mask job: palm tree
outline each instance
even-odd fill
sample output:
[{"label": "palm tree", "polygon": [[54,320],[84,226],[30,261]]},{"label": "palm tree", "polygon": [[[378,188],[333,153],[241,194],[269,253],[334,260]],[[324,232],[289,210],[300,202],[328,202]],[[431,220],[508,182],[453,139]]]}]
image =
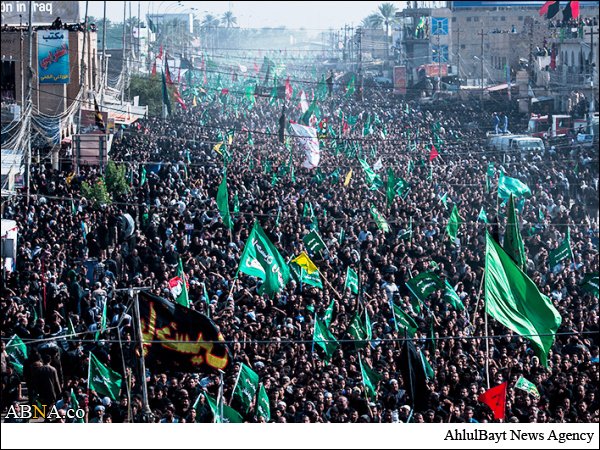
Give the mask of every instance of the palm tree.
[{"label": "palm tree", "polygon": [[383,27],[383,22],[378,14],[374,13],[373,13],[363,19],[361,23],[361,26],[366,29],[379,29]]},{"label": "palm tree", "polygon": [[221,19],[221,23],[225,25],[228,28],[230,28],[237,24],[237,19],[234,15],[232,11],[229,11],[224,13]]},{"label": "palm tree", "polygon": [[396,16],[398,9],[393,3],[387,2],[379,6],[376,14],[380,17],[381,23],[385,24],[386,36],[386,60],[389,60],[389,28],[391,24],[398,23]]},{"label": "palm tree", "polygon": [[[215,34],[218,42],[218,28],[221,22],[219,18],[212,14],[206,14],[202,22],[202,27],[206,37],[207,32],[211,34],[212,40],[212,47],[214,53],[215,44],[214,46],[215,40]],[[211,31],[213,27],[215,29],[213,34]]]}]

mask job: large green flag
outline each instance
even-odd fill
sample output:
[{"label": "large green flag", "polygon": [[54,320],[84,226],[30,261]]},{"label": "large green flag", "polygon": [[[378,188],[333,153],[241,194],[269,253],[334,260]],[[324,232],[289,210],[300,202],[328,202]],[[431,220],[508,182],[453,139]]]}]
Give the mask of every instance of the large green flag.
[{"label": "large green flag", "polygon": [[354,81],[355,81],[354,77],[352,77],[348,85],[346,93],[346,98],[348,98],[352,96],[354,94],[355,90]]},{"label": "large green flag", "polygon": [[259,388],[257,400],[256,411],[256,417],[264,417],[267,422],[270,420],[270,402],[267,394],[263,384],[261,383]]},{"label": "large green flag", "polygon": [[413,338],[418,330],[418,326],[412,317],[405,312],[398,306],[392,303],[394,318],[397,330],[404,330],[407,336]]},{"label": "large green flag", "polygon": [[289,267],[290,269],[290,273],[297,282],[301,284],[303,283],[323,290],[323,285],[318,270],[310,274],[303,268],[294,262],[290,262]]},{"label": "large green flag", "polygon": [[258,390],[259,380],[259,376],[250,368],[243,363],[241,363],[240,369],[233,393],[234,398],[238,399],[245,408],[246,413],[250,410],[251,405]]},{"label": "large green flag", "polygon": [[596,273],[591,273],[585,274],[584,278],[580,284],[581,289],[585,291],[589,292],[597,298],[599,297],[599,272],[594,272]]},{"label": "large green flag", "polygon": [[259,223],[255,222],[247,241],[241,258],[238,270],[250,276],[256,276],[264,281],[259,290],[260,296],[264,293],[271,297],[276,293],[282,290],[288,282],[290,277],[289,269],[283,258],[265,234]]},{"label": "large green flag", "polygon": [[536,286],[486,231],[485,297],[486,303],[486,310],[491,317],[515,332],[530,340],[532,346],[535,353],[544,367],[548,367],[547,358],[548,353],[554,341],[555,335],[562,321],[561,317],[549,298],[541,294]]},{"label": "large green flag", "polygon": [[460,311],[464,310],[465,308],[460,298],[454,289],[449,283],[448,280],[445,280],[444,300],[453,306],[455,310]]},{"label": "large green flag", "polygon": [[463,221],[458,212],[458,209],[456,205],[454,205],[451,215],[446,228],[448,236],[450,237],[452,244],[456,240],[458,229],[463,222]]},{"label": "large green flag", "polygon": [[[208,405],[214,417],[214,423],[242,423],[243,421],[242,416],[236,411],[234,409],[223,403],[220,405],[215,399],[206,393],[201,394],[205,396],[207,405]],[[197,400],[193,407],[197,410],[199,402],[200,394]],[[222,405],[223,411],[223,416],[221,420],[220,408]]]},{"label": "large green flag", "polygon": [[223,221],[227,228],[233,229],[233,222],[231,218],[229,210],[228,197],[226,175],[226,171],[225,169],[221,184],[219,186],[217,194],[217,207],[222,216]]},{"label": "large green flag", "polygon": [[90,352],[89,362],[88,383],[88,388],[98,393],[101,398],[107,396],[115,401],[120,401],[119,393],[122,385],[122,378],[120,374],[105,366],[98,360],[94,354]]},{"label": "large green flag", "polygon": [[365,346],[368,339],[369,341],[369,336],[361,319],[359,314],[355,313],[346,331],[357,341],[355,344],[357,348],[361,348]]},{"label": "large green flag", "polygon": [[325,244],[322,239],[316,231],[312,231],[304,237],[303,241],[307,248],[314,253],[318,253],[322,249],[326,248]]},{"label": "large green flag", "polygon": [[9,362],[17,373],[22,377],[24,376],[23,369],[24,363],[28,356],[27,350],[26,346],[18,335],[15,334],[8,343],[6,347],[6,352],[9,357]]},{"label": "large green flag", "polygon": [[388,170],[387,184],[386,189],[387,207],[389,208],[391,205],[395,197],[396,193],[394,189],[396,184],[396,178],[394,173],[393,168],[390,167]]},{"label": "large green flag", "polygon": [[427,271],[419,274],[408,281],[406,285],[414,296],[422,303],[425,303],[428,296],[437,290],[445,289],[444,283],[438,275],[431,271]]},{"label": "large green flag", "polygon": [[518,221],[514,201],[514,196],[511,194],[509,198],[508,207],[508,215],[506,232],[504,238],[504,245],[503,247],[507,254],[512,257],[516,264],[524,271],[527,263],[524,246],[518,225]]},{"label": "large green flag", "polygon": [[354,270],[348,266],[347,270],[346,279],[345,281],[344,290],[350,288],[352,293],[356,295],[358,294],[358,277]]},{"label": "large green flag", "polygon": [[561,245],[554,249],[549,252],[549,258],[550,268],[552,269],[562,262],[564,260],[569,259],[573,259],[573,253],[571,248],[570,239],[570,232],[568,227],[567,229],[566,236]]},{"label": "large green flag", "polygon": [[363,363],[363,362],[361,357],[359,353],[359,363],[361,371],[362,381],[364,386],[367,399],[375,403],[377,397],[376,391],[379,383],[383,378],[383,374],[380,374]]},{"label": "large green flag", "polygon": [[325,313],[325,314],[323,318],[323,322],[327,328],[328,327],[329,327],[331,323],[333,317],[333,313],[335,304],[335,300],[332,299],[330,304]]},{"label": "large green flag", "polygon": [[528,186],[516,178],[512,178],[505,176],[503,170],[500,175],[498,186],[498,196],[503,199],[508,199],[511,193],[518,198],[523,196],[528,197],[532,195],[530,190]]},{"label": "large green flag", "polygon": [[325,362],[327,363],[331,358],[339,343],[333,335],[328,329],[326,325],[317,318],[315,318],[314,333],[313,339],[315,344],[320,346],[324,350],[325,354]]},{"label": "large green flag", "polygon": [[364,138],[366,136],[372,133],[371,123],[370,114],[368,114],[363,127],[363,130],[362,134]]},{"label": "large green flag", "polygon": [[425,373],[427,377],[430,381],[434,380],[435,376],[435,374],[429,362],[425,356],[422,351],[419,351],[420,356],[424,370]]},{"label": "large green flag", "polygon": [[382,180],[380,176],[375,173],[370,167],[368,163],[364,160],[359,158],[359,161],[365,172],[366,182],[370,190],[377,190],[384,185]]},{"label": "large green flag", "polygon": [[181,258],[180,258],[178,263],[178,267],[176,276],[174,281],[178,282],[171,289],[172,293],[174,293],[176,303],[188,308],[190,307],[190,303],[187,286],[188,286],[187,278],[183,269],[183,264]]},{"label": "large green flag", "polygon": [[390,228],[389,225],[383,216],[378,211],[373,204],[371,207],[370,211],[372,215],[373,218],[377,224],[378,228],[384,231],[385,233],[390,232]]}]

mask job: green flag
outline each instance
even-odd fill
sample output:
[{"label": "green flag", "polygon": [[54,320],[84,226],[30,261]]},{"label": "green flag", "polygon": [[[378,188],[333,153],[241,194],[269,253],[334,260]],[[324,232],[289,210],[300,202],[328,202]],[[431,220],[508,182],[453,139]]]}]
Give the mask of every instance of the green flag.
[{"label": "green flag", "polygon": [[390,231],[390,229],[389,225],[385,219],[377,210],[374,205],[371,205],[371,210],[370,210],[373,218],[377,224],[378,228],[382,230],[386,233]]},{"label": "green flag", "polygon": [[363,127],[363,131],[362,134],[364,138],[366,136],[372,133],[371,125],[370,114],[368,114]]},{"label": "green flag", "polygon": [[267,394],[263,384],[261,383],[259,388],[257,400],[256,411],[256,417],[264,417],[267,422],[270,420],[270,402]]},{"label": "green flag", "polygon": [[368,163],[364,160],[359,158],[359,161],[365,172],[366,182],[370,190],[377,190],[383,186],[383,182],[380,176],[375,173],[370,167]]},{"label": "green flag", "polygon": [[347,87],[346,96],[346,98],[349,98],[354,94],[355,90],[354,81],[355,81],[354,77],[352,77]]},{"label": "green flag", "polygon": [[388,170],[387,184],[386,189],[387,207],[389,208],[393,202],[395,197],[396,193],[394,189],[396,185],[396,178],[392,167],[391,166]]},{"label": "green flag", "polygon": [[242,362],[238,373],[238,377],[234,388],[233,395],[245,408],[246,413],[250,410],[251,404],[255,397],[258,390],[259,376],[251,369]]},{"label": "green flag", "polygon": [[464,310],[465,308],[460,298],[454,289],[449,283],[448,280],[445,280],[444,300],[453,306],[455,310],[460,311]]},{"label": "green flag", "polygon": [[396,183],[393,189],[397,195],[398,195],[404,198],[410,190],[410,186],[409,185],[404,179],[400,178],[396,178]]},{"label": "green flag", "polygon": [[219,186],[217,194],[217,207],[222,216],[223,222],[228,229],[233,229],[233,222],[231,218],[229,210],[228,197],[226,175],[226,171],[225,169],[221,184]]},{"label": "green flag", "polygon": [[251,146],[255,145],[253,143],[253,139],[250,131],[248,131],[247,136],[246,144]]},{"label": "green flag", "polygon": [[324,102],[326,100],[327,92],[327,87],[324,75],[322,75],[322,80],[318,83],[317,88],[317,95],[320,102]]},{"label": "green flag", "polygon": [[503,199],[508,199],[511,193],[518,198],[523,196],[528,197],[532,195],[530,190],[528,186],[516,178],[512,178],[505,176],[503,170],[500,175],[498,186],[498,196]]},{"label": "green flag", "polygon": [[315,344],[320,346],[324,350],[325,354],[325,362],[327,363],[331,358],[339,343],[333,335],[328,329],[326,325],[317,318],[315,318],[314,333],[313,339]]},{"label": "green flag", "polygon": [[[75,394],[74,393],[73,389],[71,389],[71,408],[75,410],[78,410],[79,408],[79,403]],[[82,418],[76,418],[75,421],[75,423],[84,423],[84,419]]]},{"label": "green flag", "polygon": [[325,244],[322,239],[316,231],[312,231],[304,237],[303,241],[306,246],[308,250],[312,251],[313,253],[317,253],[322,249],[326,248]]},{"label": "green flag", "polygon": [[236,191],[236,194],[234,196],[234,202],[233,211],[234,215],[238,215],[240,211],[240,205],[239,201],[238,194]]},{"label": "green flag", "polygon": [[140,179],[140,186],[142,186],[146,183],[147,175],[146,169],[145,166],[142,166],[142,169]]},{"label": "green flag", "polygon": [[368,341],[369,337],[362,320],[361,319],[359,314],[355,313],[346,331],[356,340],[355,347],[360,348],[366,346],[366,341]]},{"label": "green flag", "polygon": [[482,207],[477,220],[479,221],[480,220],[487,224],[488,222],[486,213],[483,207],[482,205]]},{"label": "green flag", "polygon": [[444,193],[440,200],[443,205],[444,205],[445,209],[448,209],[447,198],[447,193]]},{"label": "green flag", "polygon": [[302,284],[303,283],[323,290],[323,285],[318,271],[309,274],[305,269],[294,262],[290,262],[289,266],[291,275],[298,283]]},{"label": "green flag", "polygon": [[377,397],[376,391],[379,383],[384,377],[380,374],[363,363],[360,353],[358,356],[361,371],[362,381],[364,386],[367,399],[375,403]]},{"label": "green flag", "polygon": [[120,401],[119,393],[121,389],[122,382],[122,378],[120,374],[105,366],[98,360],[94,354],[90,352],[89,363],[88,384],[88,388],[98,393],[101,398],[107,396],[116,402]]},{"label": "green flag", "polygon": [[28,356],[27,350],[26,346],[18,335],[15,334],[8,343],[6,347],[6,353],[8,354],[10,363],[19,376],[24,377],[23,368],[24,363]]},{"label": "green flag", "polygon": [[454,245],[454,241],[456,240],[458,229],[463,222],[463,221],[458,212],[458,209],[456,205],[454,205],[451,215],[446,228],[448,234],[451,239],[451,241]]},{"label": "green flag", "polygon": [[406,239],[411,240],[412,240],[412,215],[409,219],[409,225],[408,227],[403,233],[399,234],[398,238],[402,240]]},{"label": "green flag", "polygon": [[536,386],[531,382],[526,379],[522,376],[516,381],[515,388],[522,390],[532,395],[537,398],[541,397],[540,396],[539,392]]},{"label": "green flag", "polygon": [[562,262],[564,260],[569,259],[573,259],[573,253],[571,248],[570,239],[570,231],[568,227],[567,229],[566,236],[561,245],[554,249],[549,252],[549,257],[550,269],[552,269]]},{"label": "green flag", "polygon": [[554,336],[562,321],[561,317],[549,298],[541,294],[538,289],[525,273],[518,268],[507,254],[494,240],[489,233],[486,233],[487,242],[486,246],[485,287],[486,310],[491,317],[510,329],[530,340],[531,344],[535,353],[544,367],[548,367],[547,360],[548,353],[554,341]]},{"label": "green flag", "polygon": [[323,318],[323,322],[327,328],[328,327],[329,327],[331,323],[333,317],[333,313],[335,304],[335,301],[332,299],[331,303],[327,309]]},{"label": "green flag", "polygon": [[210,299],[207,292],[205,282],[202,283],[203,287],[203,296],[205,301],[207,305],[207,315],[210,319]]},{"label": "green flag", "polygon": [[428,271],[419,274],[406,282],[406,285],[414,296],[422,303],[425,303],[427,297],[437,290],[444,289],[444,285],[440,277],[432,271]]},{"label": "green flag", "polygon": [[354,270],[350,267],[348,267],[346,277],[344,289],[346,290],[346,289],[350,288],[352,293],[356,295],[358,294],[358,277]]},{"label": "green flag", "polygon": [[507,254],[512,257],[516,264],[524,271],[527,263],[524,246],[519,228],[514,202],[514,196],[511,194],[509,198],[508,207],[508,215],[506,232],[504,238],[504,245],[503,247]]},{"label": "green flag", "polygon": [[260,296],[265,292],[270,298],[276,293],[282,290],[288,282],[290,277],[289,269],[283,258],[265,234],[259,223],[255,222],[247,241],[241,258],[238,270],[250,276],[256,276],[264,281],[259,290]]},{"label": "green flag", "polygon": [[103,310],[101,318],[101,323],[100,327],[101,328],[96,331],[94,341],[98,341],[98,339],[101,333],[106,329],[107,315],[107,305],[108,301],[104,301]]},{"label": "green flag", "polygon": [[175,298],[175,302],[189,309],[191,302],[188,293],[188,285],[187,278],[183,269],[183,263],[180,257],[178,265],[177,273],[175,279],[178,283],[171,291],[174,292]]},{"label": "green flag", "polygon": [[[214,423],[242,423],[243,421],[242,416],[235,410],[224,403],[220,404],[212,397],[206,393],[201,394],[205,396],[207,405],[208,405],[214,417]],[[197,400],[193,407],[197,410],[199,402],[200,394]],[[220,409],[221,405],[223,409],[223,417],[221,420]]]},{"label": "green flag", "polygon": [[404,330],[409,337],[412,338],[415,336],[418,326],[413,318],[405,312],[398,306],[392,303],[394,318],[397,330]]},{"label": "green flag", "polygon": [[73,325],[71,318],[68,319],[67,336],[67,340],[74,340],[77,338],[74,326]]},{"label": "green flag", "polygon": [[580,284],[581,289],[590,293],[597,298],[599,297],[599,272],[594,272],[596,273],[591,273],[585,274],[584,278]]},{"label": "green flag", "polygon": [[419,351],[420,356],[425,373],[427,377],[430,381],[434,380],[435,376],[434,370],[433,369],[425,356],[422,351]]}]

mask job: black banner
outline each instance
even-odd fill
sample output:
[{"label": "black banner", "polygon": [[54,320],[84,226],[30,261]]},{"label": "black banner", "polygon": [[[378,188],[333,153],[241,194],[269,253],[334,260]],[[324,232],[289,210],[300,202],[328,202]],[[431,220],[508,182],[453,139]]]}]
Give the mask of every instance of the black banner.
[{"label": "black banner", "polygon": [[200,313],[151,294],[141,291],[139,295],[139,304],[143,346],[146,365],[155,369],[166,371],[187,372],[195,372],[208,369],[225,370],[230,360],[230,353],[228,347],[224,344],[212,343],[224,340],[221,334],[212,320]]}]

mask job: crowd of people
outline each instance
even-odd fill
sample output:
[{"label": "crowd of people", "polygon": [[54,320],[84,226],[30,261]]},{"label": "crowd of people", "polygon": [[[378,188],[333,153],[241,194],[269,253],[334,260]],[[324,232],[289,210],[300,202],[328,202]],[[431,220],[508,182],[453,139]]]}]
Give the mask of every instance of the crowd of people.
[{"label": "crowd of people", "polygon": [[[153,117],[140,121],[116,135],[110,157],[131,174],[131,189],[104,206],[81,196],[82,182],[95,183],[101,175],[97,167],[83,167],[74,178],[66,171],[36,170],[32,178],[32,198],[19,195],[4,205],[5,218],[17,220],[20,235],[15,270],[4,277],[1,296],[2,364],[2,409],[25,400],[20,386],[25,381],[29,400],[36,397],[65,409],[71,405],[71,390],[88,411],[88,422],[142,422],[142,384],[131,357],[133,314],[127,287],[149,287],[152,293],[172,299],[168,283],[176,274],[180,258],[187,277],[192,308],[209,315],[231,346],[232,359],[224,380],[224,399],[229,401],[241,362],[257,372],[270,400],[271,423],[493,422],[492,411],[476,399],[489,388],[508,381],[506,416],[508,422],[598,422],[598,298],[579,287],[585,274],[598,272],[598,150],[580,146],[572,137],[548,143],[545,153],[501,153],[485,147],[485,131],[491,131],[493,119],[476,104],[449,103],[428,108],[389,98],[376,87],[366,88],[361,102],[340,92],[320,103],[318,108],[338,137],[327,134],[319,168],[324,179],[301,167],[305,153],[291,135],[294,171],[289,166],[290,150],[276,137],[282,106],[261,98],[250,108],[201,99],[167,119]],[[544,369],[528,342],[489,317],[489,354],[486,350],[484,318],[485,290],[480,291],[485,259],[486,224],[478,218],[483,206],[489,222],[505,227],[506,206],[498,202],[495,187],[500,171],[529,185],[533,196],[518,201],[521,234],[525,243],[528,275],[561,313],[562,323]],[[257,220],[286,261],[303,251],[302,239],[315,225],[305,206],[311,206],[327,251],[311,256],[327,283],[320,289],[292,281],[272,299],[258,294],[260,280],[241,274],[233,284],[242,252],[253,224]],[[203,392],[217,399],[221,381],[217,373],[156,373],[150,367],[146,375],[150,408],[157,423],[211,422],[214,418]],[[424,409],[414,409],[410,391],[398,368],[403,334],[396,330],[390,300],[412,316],[419,327],[414,340],[433,368]],[[329,362],[312,342],[315,316],[322,317],[333,299],[335,303],[330,329],[337,340],[350,340],[346,330],[357,308],[366,308],[372,327],[372,338],[364,350],[342,341]],[[406,283],[411,277],[431,269],[453,285],[465,308],[458,310],[443,300],[442,290],[431,295],[420,312],[414,310]],[[120,402],[87,390],[89,352],[123,376],[130,366],[130,389],[122,389]],[[374,165],[380,159],[382,179],[389,168],[408,182],[411,189],[405,197],[397,196],[388,209],[384,189],[369,191],[357,155]],[[233,213],[233,231],[227,229],[216,206],[217,190],[225,171],[217,136],[235,129],[226,173],[231,211],[235,194],[239,200],[239,212]],[[16,334],[29,346],[21,378],[6,359],[5,344]],[[377,399],[366,398],[358,362],[359,350],[363,361],[383,377],[376,387]],[[569,228],[574,258],[549,268],[548,253],[562,242]],[[444,232],[453,204],[464,220],[455,243]],[[361,296],[344,289],[347,266],[360,275]],[[384,214],[392,230],[380,231],[369,211],[372,204]],[[539,398],[514,387],[521,375],[537,386]],[[248,413],[238,409],[246,422],[263,422],[254,405]],[[123,213],[134,218],[135,232],[124,235]],[[438,139],[439,157],[429,160],[436,122]],[[93,335],[102,329],[102,310],[107,304],[107,329],[96,342]],[[517,113],[507,111],[513,133],[521,126]],[[372,134],[363,135],[364,121],[378,117]],[[356,124],[343,134],[340,110],[345,120],[355,116]],[[288,102],[287,119],[297,120],[302,112]],[[71,320],[77,338],[63,338]],[[485,185],[490,163],[495,173],[488,190]],[[413,223],[410,240],[401,237]],[[97,262],[90,276],[87,261]],[[426,343],[431,327],[436,340]],[[348,186],[343,179],[352,170]],[[210,298],[205,302],[203,283]],[[445,193],[449,208],[441,200]]]}]

